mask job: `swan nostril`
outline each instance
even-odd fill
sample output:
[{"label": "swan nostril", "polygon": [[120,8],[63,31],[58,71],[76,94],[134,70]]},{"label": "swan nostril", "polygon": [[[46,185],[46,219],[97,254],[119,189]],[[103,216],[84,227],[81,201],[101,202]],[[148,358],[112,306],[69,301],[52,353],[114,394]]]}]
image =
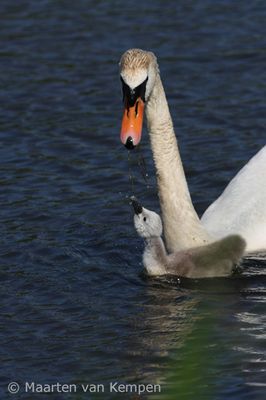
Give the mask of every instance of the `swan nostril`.
[{"label": "swan nostril", "polygon": [[125,147],[129,150],[131,150],[135,148],[135,146],[133,142],[133,139],[130,135],[127,139],[126,144],[125,142]]}]

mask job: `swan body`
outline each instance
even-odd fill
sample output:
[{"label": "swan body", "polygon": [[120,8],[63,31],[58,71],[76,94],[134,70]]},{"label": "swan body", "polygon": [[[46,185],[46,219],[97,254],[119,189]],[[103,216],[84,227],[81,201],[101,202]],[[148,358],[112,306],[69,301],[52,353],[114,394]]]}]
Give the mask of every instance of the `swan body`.
[{"label": "swan body", "polygon": [[213,203],[209,207],[202,216],[201,221],[208,232],[215,238],[220,238],[230,234],[239,234],[247,240],[247,252],[253,252],[265,249],[266,245],[266,145],[238,172],[238,173],[232,180],[218,199]]},{"label": "swan body", "polygon": [[208,208],[201,221],[193,206],[190,195],[166,98],[160,76],[156,57],[153,53],[137,49],[131,49],[123,54],[120,63],[120,70],[123,89],[125,110],[122,121],[121,140],[129,148],[133,148],[140,142],[144,106],[145,106],[147,122],[153,156],[155,163],[159,196],[165,235],[166,246],[169,252],[202,246],[213,242],[218,238],[231,234],[242,234],[247,243],[247,251],[266,250],[266,162],[266,146],[241,170],[228,186],[220,197]]},{"label": "swan body", "polygon": [[229,276],[232,272],[234,267],[240,260],[243,255],[245,247],[245,242],[239,235],[232,235],[207,245],[185,250],[180,250],[171,254],[167,254],[162,238],[162,224],[160,216],[154,212],[142,207],[136,198],[132,198],[132,203],[135,211],[134,220],[135,227],[139,235],[145,239],[145,249],[143,255],[143,264],[146,271],[149,276],[172,275],[182,276],[190,278],[200,278]]}]

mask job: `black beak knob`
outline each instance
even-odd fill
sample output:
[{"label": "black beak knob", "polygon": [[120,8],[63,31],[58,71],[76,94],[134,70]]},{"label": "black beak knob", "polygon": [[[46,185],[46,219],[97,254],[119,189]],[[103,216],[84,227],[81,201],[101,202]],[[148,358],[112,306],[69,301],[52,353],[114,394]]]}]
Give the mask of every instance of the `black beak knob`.
[{"label": "black beak knob", "polygon": [[131,150],[135,148],[135,146],[133,142],[133,139],[130,135],[127,139],[126,144],[125,142],[125,147],[129,150]]},{"label": "black beak knob", "polygon": [[141,214],[143,209],[141,205],[138,201],[135,196],[133,196],[129,199],[131,200],[130,203],[133,206],[135,214]]}]

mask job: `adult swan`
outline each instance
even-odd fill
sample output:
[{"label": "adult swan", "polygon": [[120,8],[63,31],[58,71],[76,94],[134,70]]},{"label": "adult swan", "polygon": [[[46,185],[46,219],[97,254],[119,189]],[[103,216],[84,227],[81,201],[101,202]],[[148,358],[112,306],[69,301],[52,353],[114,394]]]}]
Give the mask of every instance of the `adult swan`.
[{"label": "adult swan", "polygon": [[220,197],[209,207],[200,220],[193,206],[187,184],[179,152],[173,125],[161,79],[156,58],[153,53],[137,49],[130,49],[123,54],[120,63],[120,70],[124,100],[124,111],[121,132],[121,141],[128,149],[133,148],[140,142],[144,110],[145,105],[148,128],[157,175],[158,188],[167,248],[170,252],[202,245],[230,234],[239,234],[247,241],[247,252],[266,250],[266,145],[249,161],[229,184]]}]

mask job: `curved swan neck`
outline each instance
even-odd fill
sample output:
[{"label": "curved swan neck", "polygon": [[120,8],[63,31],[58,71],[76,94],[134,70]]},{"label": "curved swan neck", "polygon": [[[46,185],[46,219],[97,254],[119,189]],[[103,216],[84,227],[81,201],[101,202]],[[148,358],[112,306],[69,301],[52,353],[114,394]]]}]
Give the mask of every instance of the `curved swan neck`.
[{"label": "curved swan neck", "polygon": [[210,239],[207,233],[204,229],[193,206],[186,180],[179,152],[176,138],[170,113],[162,83],[159,74],[158,74],[151,94],[146,107],[147,123],[150,137],[154,160],[157,172],[157,180],[163,220],[166,244],[167,248],[171,252],[179,250],[183,248],[194,247],[207,243]]}]

